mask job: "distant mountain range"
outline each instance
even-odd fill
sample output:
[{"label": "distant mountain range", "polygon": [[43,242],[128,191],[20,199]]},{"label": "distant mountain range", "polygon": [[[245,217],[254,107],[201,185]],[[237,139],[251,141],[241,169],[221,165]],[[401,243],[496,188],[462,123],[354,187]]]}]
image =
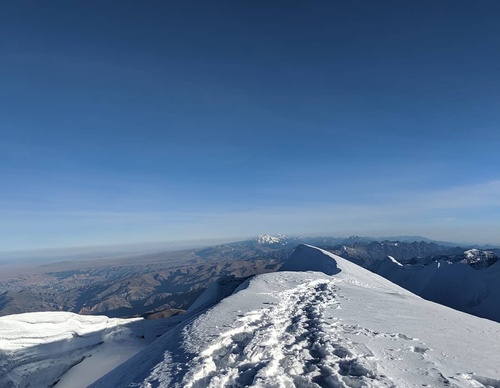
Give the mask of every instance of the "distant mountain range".
[{"label": "distant mountain range", "polygon": [[253,238],[262,244],[274,244],[278,243],[282,245],[290,243],[294,244],[319,242],[325,245],[333,245],[342,244],[347,245],[361,243],[368,243],[376,241],[381,242],[385,241],[402,242],[419,242],[434,243],[442,246],[453,247],[466,247],[482,249],[500,249],[500,246],[486,245],[463,243],[435,240],[426,237],[415,235],[408,235],[394,236],[378,237],[360,236],[354,235],[347,237],[315,236],[290,236],[283,234],[269,235],[271,234],[264,234]]},{"label": "distant mountain range", "polygon": [[[202,248],[95,260],[67,261],[34,267],[30,271],[17,274],[0,273],[0,315],[37,311],[66,311],[87,314],[105,314],[111,317],[123,317],[146,316],[153,318],[162,317],[180,313],[187,309],[206,288],[221,276],[245,277],[277,270],[299,244],[308,244],[322,248],[382,275],[424,297],[450,305],[450,302],[433,296],[431,292],[425,293],[413,284],[418,280],[401,280],[401,266],[407,274],[404,278],[418,278],[419,268],[426,268],[436,262],[467,266],[474,271],[483,271],[497,262],[500,251],[438,244],[432,241],[411,241],[419,236],[405,236],[410,241],[372,239],[367,237],[352,236],[345,238],[322,236],[308,237],[264,234],[248,240]],[[478,308],[470,309],[462,304],[454,305],[460,309],[496,319],[479,312]],[[391,263],[399,267],[393,270],[387,270]],[[472,283],[464,284],[463,288],[472,287]]]}]

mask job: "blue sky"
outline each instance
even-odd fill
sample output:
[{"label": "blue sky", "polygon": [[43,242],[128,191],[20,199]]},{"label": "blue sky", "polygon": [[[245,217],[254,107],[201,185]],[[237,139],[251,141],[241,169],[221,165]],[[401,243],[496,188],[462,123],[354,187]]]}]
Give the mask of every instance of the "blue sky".
[{"label": "blue sky", "polygon": [[500,2],[441,1],[243,2],[217,1],[157,2],[108,1],[104,2],[20,1],[0,6],[0,182],[0,250],[7,250],[238,237],[265,233],[367,235],[422,234],[432,238],[500,244]]}]

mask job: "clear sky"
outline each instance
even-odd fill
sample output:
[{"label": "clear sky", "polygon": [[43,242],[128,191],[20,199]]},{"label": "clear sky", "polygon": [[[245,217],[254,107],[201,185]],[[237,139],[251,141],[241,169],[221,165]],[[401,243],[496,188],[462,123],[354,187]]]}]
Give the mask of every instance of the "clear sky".
[{"label": "clear sky", "polygon": [[0,251],[22,249],[219,238],[281,232],[292,234],[371,235],[418,234],[444,240],[500,243],[500,1],[488,1],[128,1],[28,1],[2,2],[0,13]]}]

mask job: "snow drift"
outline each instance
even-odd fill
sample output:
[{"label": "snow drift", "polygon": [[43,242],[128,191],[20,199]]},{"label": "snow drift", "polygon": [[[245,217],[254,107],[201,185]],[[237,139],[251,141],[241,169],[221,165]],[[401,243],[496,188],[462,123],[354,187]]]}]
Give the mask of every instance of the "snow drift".
[{"label": "snow drift", "polygon": [[[231,295],[209,309],[189,317],[123,364],[95,383],[91,387],[247,387],[411,387],[415,386],[500,387],[500,324],[475,317],[422,299],[379,276],[341,258],[314,247],[302,245],[282,268],[287,271],[260,275],[248,280]],[[334,276],[319,272],[296,272],[310,270],[325,270]]]}]

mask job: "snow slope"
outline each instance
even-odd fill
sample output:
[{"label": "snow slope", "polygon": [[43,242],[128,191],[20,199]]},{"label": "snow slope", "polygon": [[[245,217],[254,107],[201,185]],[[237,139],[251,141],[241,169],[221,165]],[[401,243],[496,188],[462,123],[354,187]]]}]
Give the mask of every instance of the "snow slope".
[{"label": "snow slope", "polygon": [[[246,281],[234,293],[213,307],[189,318],[95,383],[91,387],[245,387],[422,387],[500,387],[500,324],[468,315],[422,299],[379,276],[341,258],[314,247],[302,245],[298,247],[285,271],[260,275]],[[319,272],[292,272],[307,270],[306,262],[314,269],[335,269],[333,277]]]},{"label": "snow slope", "polygon": [[85,387],[142,349],[148,343],[139,337],[143,335],[142,319],[113,319],[103,316],[84,316],[67,312],[37,312],[0,317],[0,387],[51,387],[67,371],[71,368],[71,378],[62,380],[55,386],[76,388]]},{"label": "snow slope", "polygon": [[425,265],[402,265],[389,259],[384,259],[375,272],[395,283],[425,298],[468,313],[500,322],[500,261],[486,268],[478,270],[465,263],[453,263],[443,260]]},{"label": "snow slope", "polygon": [[219,301],[232,294],[247,278],[239,278],[227,275],[223,275],[209,286],[195,301],[189,308],[187,312],[189,314],[208,308],[219,302]]}]

